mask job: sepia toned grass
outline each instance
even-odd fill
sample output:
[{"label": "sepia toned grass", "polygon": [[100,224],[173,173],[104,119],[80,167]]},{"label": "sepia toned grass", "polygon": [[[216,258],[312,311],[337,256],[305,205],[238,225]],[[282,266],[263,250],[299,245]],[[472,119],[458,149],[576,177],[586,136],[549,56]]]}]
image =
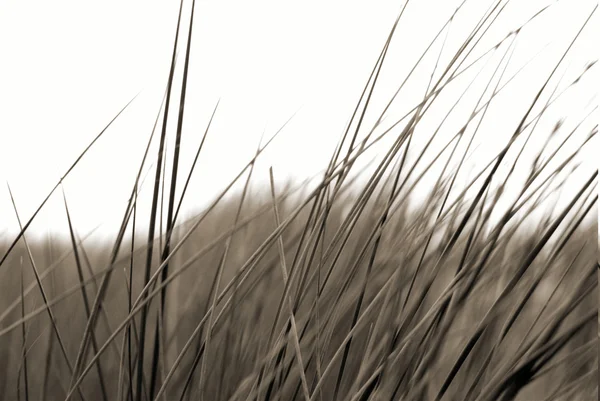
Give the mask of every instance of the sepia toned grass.
[{"label": "sepia toned grass", "polygon": [[[260,169],[261,157],[294,117],[260,141],[252,158],[209,204],[193,213],[182,210],[183,199],[194,201],[189,182],[203,172],[196,169],[218,108],[216,104],[188,172],[180,164],[186,97],[195,2],[187,18],[181,2],[166,89],[118,229],[109,244],[89,241],[92,233],[79,232],[65,193],[61,193],[69,236],[32,240],[27,229],[89,150],[135,98],[122,109],[82,152],[29,219],[24,219],[9,189],[19,228],[18,236],[0,236],[0,361],[0,396],[6,400],[307,400],[587,400],[598,399],[597,172],[582,167],[579,156],[596,139],[597,125],[589,120],[596,108],[579,119],[552,115],[554,102],[568,97],[596,67],[595,59],[570,83],[561,69],[597,8],[593,9],[506,136],[508,140],[488,159],[475,158],[477,140],[489,134],[484,125],[499,95],[514,91],[513,80],[529,66],[529,61],[508,73],[520,33],[551,6],[544,8],[484,52],[479,45],[509,2],[495,1],[446,61],[448,32],[464,1],[433,38],[388,102],[380,110],[372,105],[388,52],[405,15],[406,3],[393,24],[337,146],[321,172],[301,183],[277,181],[277,168]],[[389,109],[418,70],[430,73],[419,100],[403,117],[390,122]],[[452,135],[441,134],[459,107],[469,107],[469,115]],[[185,42],[181,83],[174,82],[181,42]],[[148,195],[151,205],[148,216],[138,210],[139,197]],[[449,92],[453,103],[441,115],[435,108]],[[574,192],[564,190],[574,176],[584,177]],[[188,31],[180,36],[182,19],[189,18]],[[417,190],[424,182],[431,187],[424,195]],[[548,119],[556,123],[550,131],[543,127]],[[432,118],[435,128],[422,128]]]}]

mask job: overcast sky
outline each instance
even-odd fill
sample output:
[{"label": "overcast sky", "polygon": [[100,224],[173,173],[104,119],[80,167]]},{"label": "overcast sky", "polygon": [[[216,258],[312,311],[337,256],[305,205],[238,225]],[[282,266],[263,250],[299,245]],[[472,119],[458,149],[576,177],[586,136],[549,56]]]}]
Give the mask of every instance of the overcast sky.
[{"label": "overcast sky", "polygon": [[[178,8],[176,1],[4,1],[0,5],[0,233],[18,229],[5,182],[11,186],[22,220],[26,220],[88,143],[135,94],[142,92],[64,183],[74,222],[82,234],[104,220],[112,232],[122,214],[167,82]],[[206,202],[228,183],[253,154],[262,133],[269,138],[288,118],[297,113],[262,160],[256,179],[268,179],[267,167],[273,165],[278,178],[294,177],[295,181],[322,169],[339,138],[398,13],[405,2],[388,0],[322,1],[197,1],[193,34],[183,144],[183,171],[189,166],[215,104],[221,100],[194,181],[189,207]],[[526,107],[597,2],[584,0],[538,1],[513,1],[474,52],[472,60],[548,4],[554,4],[520,34],[505,77],[509,77],[535,55],[530,65],[508,86],[489,114],[472,161],[486,163],[505,144]],[[454,0],[412,0],[395,35],[373,102],[370,125],[459,2]],[[597,75],[594,69],[563,101],[557,103],[538,129],[548,132],[558,119],[565,118],[565,132],[574,127],[596,105]],[[564,87],[597,57],[598,18],[594,16],[557,74],[554,86],[564,72]],[[450,27],[439,65],[446,64],[491,2],[469,0]],[[391,123],[414,105],[424,91],[442,44],[442,36],[385,118]],[[67,228],[60,190],[32,228],[36,232],[64,232]],[[432,129],[484,64],[480,64],[448,90],[449,96],[422,126]],[[450,119],[444,132],[453,134],[469,113],[486,79],[474,86],[471,100]],[[573,190],[597,164],[590,149],[581,154],[582,169],[567,181]],[[484,72],[490,74],[508,47],[508,42],[494,54]],[[594,115],[580,132],[584,137],[597,120]],[[182,65],[184,48],[180,46],[178,66]],[[191,3],[186,2],[185,16]]]}]

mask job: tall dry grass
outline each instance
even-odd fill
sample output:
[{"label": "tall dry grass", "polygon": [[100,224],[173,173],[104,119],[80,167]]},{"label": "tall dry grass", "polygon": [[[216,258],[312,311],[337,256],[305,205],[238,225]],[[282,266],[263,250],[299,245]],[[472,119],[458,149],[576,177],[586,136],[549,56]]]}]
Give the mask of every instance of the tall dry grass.
[{"label": "tall dry grass", "polygon": [[[258,146],[255,156],[208,207],[186,216],[181,207],[203,147],[198,147],[191,171],[179,170],[179,150],[182,137],[194,7],[187,32],[177,29],[167,90],[117,234],[110,244],[88,243],[69,213],[69,200],[64,197],[69,237],[31,240],[27,230],[37,213],[27,220],[18,214],[21,233],[2,242],[0,310],[0,392],[5,400],[368,400],[584,400],[597,398],[597,243],[596,172],[589,172],[576,192],[557,196],[574,174],[583,174],[576,164],[578,154],[594,140],[598,128],[585,117],[570,128],[560,123],[550,132],[537,125],[550,114],[552,102],[571,93],[594,68],[593,62],[572,83],[557,82],[557,72],[570,52],[570,45],[521,115],[503,148],[464,179],[472,144],[497,96],[511,89],[512,76],[505,75],[520,27],[476,58],[473,51],[506,6],[501,0],[490,7],[446,65],[423,65],[420,58],[413,68],[434,70],[421,100],[401,120],[391,123],[383,117],[399,91],[382,110],[372,111],[371,99],[404,8],[392,28],[342,138],[321,174],[301,184],[278,185],[277,171],[256,169],[256,162],[278,132]],[[463,126],[434,152],[431,145],[455,107],[441,117],[434,109],[436,102],[464,72],[482,67],[489,54],[502,54],[481,88],[467,84],[464,93],[477,89],[477,100]],[[152,191],[150,215],[137,213],[143,168],[154,160],[154,178],[143,182]],[[175,83],[176,52],[184,39],[183,82]],[[427,195],[418,197],[415,190],[431,170],[436,177]],[[358,168],[372,149],[378,149],[369,170]],[[434,114],[438,129],[422,129],[422,122]],[[166,157],[166,140],[174,133],[173,157]],[[365,125],[367,111],[381,115],[370,128]],[[431,43],[439,43],[452,21],[451,17]],[[60,181],[38,210],[53,196],[60,196]],[[149,153],[152,141],[158,141],[156,160]],[[87,147],[63,178],[86,156]],[[175,118],[175,132],[169,133],[166,124]],[[530,160],[522,154],[532,147],[535,154]],[[269,185],[260,187],[251,184],[260,178]],[[178,101],[170,96],[180,84]]]}]

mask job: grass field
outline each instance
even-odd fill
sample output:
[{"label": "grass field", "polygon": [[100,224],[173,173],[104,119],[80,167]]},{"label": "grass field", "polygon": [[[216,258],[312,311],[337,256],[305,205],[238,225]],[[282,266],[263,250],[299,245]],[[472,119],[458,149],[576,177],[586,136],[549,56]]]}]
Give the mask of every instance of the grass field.
[{"label": "grass field", "polygon": [[[518,117],[494,156],[475,159],[474,139],[490,134],[486,119],[497,97],[514,89],[507,68],[521,28],[510,32],[490,49],[477,47],[504,7],[499,0],[485,13],[446,63],[416,63],[415,68],[432,74],[419,101],[397,122],[385,118],[387,107],[374,109],[370,102],[402,13],[391,30],[341,139],[321,173],[301,183],[290,181],[282,185],[276,169],[257,167],[264,150],[281,131],[265,136],[254,157],[209,205],[189,211],[180,206],[195,194],[187,188],[204,150],[200,144],[190,171],[178,166],[188,71],[192,30],[179,32],[174,45],[167,92],[152,132],[118,230],[108,242],[89,241],[69,212],[69,200],[64,196],[66,236],[34,237],[27,230],[36,216],[19,216],[17,234],[4,233],[0,241],[0,397],[5,400],[315,400],[596,400],[598,396],[598,279],[597,172],[580,158],[596,142],[597,126],[590,115],[557,115],[551,105],[572,95],[597,68],[594,59],[571,80],[559,76],[573,46],[567,46]],[[453,135],[439,134],[469,91],[474,91],[469,113]],[[433,40],[441,54],[450,19]],[[436,108],[443,95],[455,99],[443,114]],[[136,204],[143,195],[152,207],[142,214]],[[63,199],[60,181],[48,197]],[[379,116],[370,127],[364,123],[366,112]],[[586,19],[570,44],[576,43],[590,18]],[[175,68],[182,68],[183,82],[175,81]],[[464,73],[480,69],[489,75]],[[425,181],[428,191],[418,191]]]}]

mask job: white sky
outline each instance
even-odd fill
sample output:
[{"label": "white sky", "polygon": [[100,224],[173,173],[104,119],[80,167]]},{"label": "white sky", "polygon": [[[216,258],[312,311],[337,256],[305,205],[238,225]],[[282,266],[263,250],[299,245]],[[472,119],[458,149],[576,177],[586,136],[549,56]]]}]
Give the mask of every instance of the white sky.
[{"label": "white sky", "polygon": [[[131,107],[119,118],[64,184],[73,218],[81,234],[105,220],[109,232],[117,228],[161,100],[168,73],[178,8],[177,1],[27,1],[5,0],[0,5],[0,234],[18,230],[5,182],[11,185],[22,220],[26,221],[76,157],[126,102],[143,89]],[[302,177],[323,169],[342,132],[403,1],[384,0],[340,1],[197,1],[183,138],[182,169],[184,178],[217,99],[222,99],[197,169],[188,206],[206,202],[232,178],[253,153],[264,129],[268,138],[296,111],[300,111],[272,146],[256,173],[258,179],[268,180],[267,166],[274,165],[277,177]],[[595,4],[593,0],[560,0],[521,33],[505,79],[541,50],[539,57],[506,90],[486,119],[473,163],[486,163],[506,142],[519,117]],[[373,110],[380,111],[430,41],[459,2],[442,0],[411,0],[397,32],[373,102]],[[565,134],[597,103],[595,70],[561,102],[557,103],[539,129],[545,133],[560,117],[565,117]],[[524,22],[549,1],[513,1],[475,54],[479,54]],[[572,81],[590,61],[597,59],[598,17],[594,16],[555,80],[566,70],[565,83]],[[490,1],[470,0],[452,25],[441,63],[447,61],[487,7]],[[421,95],[440,48],[438,43],[387,116],[390,123],[410,109]],[[67,226],[59,190],[31,230],[65,232]],[[441,117],[423,121],[423,129],[436,126],[452,98],[456,98],[474,75],[465,76],[433,115]],[[568,180],[570,189],[576,188],[596,164],[590,147],[582,155],[583,171]],[[462,113],[449,121],[446,132],[455,133],[479,95],[475,89]],[[506,47],[502,47],[486,70],[491,74]],[[597,112],[580,133],[584,136],[596,121]],[[180,47],[178,66],[183,64],[184,47]],[[370,127],[376,116],[371,113],[365,126]],[[183,21],[184,36],[188,25]]]}]

